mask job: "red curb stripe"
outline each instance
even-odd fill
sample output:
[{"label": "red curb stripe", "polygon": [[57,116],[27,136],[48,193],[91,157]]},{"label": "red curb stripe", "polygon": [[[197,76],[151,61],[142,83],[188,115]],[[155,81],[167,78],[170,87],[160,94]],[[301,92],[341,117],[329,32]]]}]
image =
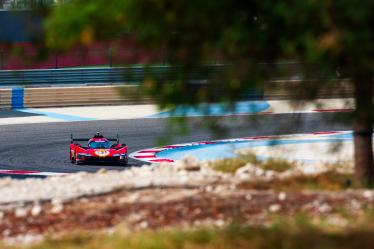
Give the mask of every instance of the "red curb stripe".
[{"label": "red curb stripe", "polygon": [[155,158],[155,155],[150,155],[148,156],[134,156],[134,158]]},{"label": "red curb stripe", "polygon": [[314,132],[311,134],[316,135],[324,135],[327,134],[325,135],[332,134],[336,134],[340,132]]},{"label": "red curb stripe", "polygon": [[154,159],[149,161],[153,162],[174,162],[174,160],[170,159]]},{"label": "red curb stripe", "polygon": [[179,148],[184,146],[174,145],[171,145],[167,146],[163,146],[162,148],[168,149]]},{"label": "red curb stripe", "polygon": [[197,143],[207,145],[211,144],[215,144],[218,142],[208,141],[204,141],[200,142]]},{"label": "red curb stripe", "polygon": [[18,174],[22,175],[27,174],[33,174],[42,173],[39,171],[32,171],[16,170],[0,170],[0,174]]},{"label": "red curb stripe", "polygon": [[251,138],[255,140],[266,139],[271,139],[275,137],[269,136],[256,136]]},{"label": "red curb stripe", "polygon": [[137,152],[137,154],[148,153],[156,153],[160,151],[161,150],[143,150],[145,151],[141,151]]}]

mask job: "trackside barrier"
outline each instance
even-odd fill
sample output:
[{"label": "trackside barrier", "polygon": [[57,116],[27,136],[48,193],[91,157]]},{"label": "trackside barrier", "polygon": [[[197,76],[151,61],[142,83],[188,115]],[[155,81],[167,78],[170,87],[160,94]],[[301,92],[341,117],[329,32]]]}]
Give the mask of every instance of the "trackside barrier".
[{"label": "trackside barrier", "polygon": [[14,87],[16,88],[12,88],[12,92],[11,103],[12,108],[24,108],[24,89],[19,87]]},{"label": "trackside barrier", "polygon": [[[138,88],[138,85],[127,85],[119,86],[85,86],[63,87],[18,88],[20,87],[0,89],[0,109],[19,108],[43,107],[76,106],[122,104],[141,104],[152,103],[155,101],[149,97],[142,94]],[[262,96],[258,94],[251,97],[259,97],[263,99],[272,100],[293,99],[293,91],[289,91],[290,86],[297,87],[305,83],[301,82],[287,82],[269,82]],[[342,81],[333,88],[323,88],[317,96],[319,98],[341,98],[352,97],[352,87],[349,81]]]},{"label": "trackside barrier", "polygon": [[[33,70],[18,70],[12,71],[4,70],[0,70],[0,108],[56,107],[59,106],[76,106],[110,104],[140,104],[154,102],[151,98],[142,95],[138,89],[138,84],[143,81],[147,75],[151,75],[154,79],[171,80],[178,74],[180,68],[168,66],[133,66],[131,67],[101,68],[88,68]],[[267,83],[263,92],[249,92],[242,95],[249,99],[289,99],[293,97],[294,92],[289,89],[301,86],[308,86],[308,82],[297,80],[274,80]],[[327,85],[318,93],[317,97],[322,98],[352,97],[352,86],[348,80],[342,80],[331,86]],[[210,74],[224,69],[223,65],[210,65],[206,66],[193,68],[187,78],[196,81],[198,85],[208,79]],[[295,69],[292,73],[296,73]]]},{"label": "trackside barrier", "polygon": [[[155,79],[170,80],[177,77],[178,73],[180,73],[181,67],[164,65],[158,65],[156,66],[142,66],[120,67],[77,68],[49,69],[23,70],[0,70],[0,86],[45,86],[91,84],[137,84],[144,81],[146,76],[150,76]],[[204,80],[212,73],[223,70],[224,66],[222,65],[207,65],[203,66],[195,67],[189,69],[188,79],[193,80]]]},{"label": "trackside barrier", "polygon": [[8,109],[12,107],[12,89],[0,89],[0,109]]},{"label": "trackside barrier", "polygon": [[[0,87],[7,87],[0,90],[0,108],[10,108],[62,106],[96,105],[101,104],[136,104],[153,102],[150,98],[142,95],[137,89],[137,85],[145,80],[146,76],[161,80],[171,80],[178,77],[181,67],[164,65],[158,65],[154,66],[107,67],[89,68],[74,68],[52,69],[22,70],[0,70]],[[189,68],[188,80],[193,80],[199,82],[203,81],[212,73],[222,70],[224,66],[216,64]]]},{"label": "trackside barrier", "polygon": [[137,85],[128,85],[124,86],[89,86],[67,87],[30,88],[0,89],[0,109],[16,109],[21,108],[44,107],[82,106],[101,105],[139,104],[152,103],[152,99],[141,94]]}]

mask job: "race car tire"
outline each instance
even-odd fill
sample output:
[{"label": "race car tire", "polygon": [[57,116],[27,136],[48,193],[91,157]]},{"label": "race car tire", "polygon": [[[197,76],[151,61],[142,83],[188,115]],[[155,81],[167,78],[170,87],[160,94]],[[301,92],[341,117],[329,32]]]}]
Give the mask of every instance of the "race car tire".
[{"label": "race car tire", "polygon": [[75,162],[75,157],[73,157],[71,151],[70,154],[70,162],[74,164]]},{"label": "race car tire", "polygon": [[74,164],[77,165],[83,164],[82,163],[76,160],[76,153],[74,159]]}]

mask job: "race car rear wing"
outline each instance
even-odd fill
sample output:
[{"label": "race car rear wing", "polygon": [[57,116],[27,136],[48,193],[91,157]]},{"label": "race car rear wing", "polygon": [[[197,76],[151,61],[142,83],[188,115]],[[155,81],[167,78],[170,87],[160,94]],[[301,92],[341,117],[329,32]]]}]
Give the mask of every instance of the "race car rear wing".
[{"label": "race car rear wing", "polygon": [[[92,138],[74,138],[72,132],[71,134],[71,144],[73,144],[75,142],[87,142]],[[118,144],[119,144],[119,135],[117,134],[116,138],[106,138],[108,141],[115,142]]]}]

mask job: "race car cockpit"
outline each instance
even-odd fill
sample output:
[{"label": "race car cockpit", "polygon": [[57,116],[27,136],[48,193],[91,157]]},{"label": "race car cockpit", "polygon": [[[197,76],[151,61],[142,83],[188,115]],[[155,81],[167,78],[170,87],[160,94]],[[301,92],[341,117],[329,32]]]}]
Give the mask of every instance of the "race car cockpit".
[{"label": "race car cockpit", "polygon": [[111,148],[111,146],[110,142],[104,140],[102,141],[92,141],[88,143],[88,147],[94,149],[107,149]]}]

